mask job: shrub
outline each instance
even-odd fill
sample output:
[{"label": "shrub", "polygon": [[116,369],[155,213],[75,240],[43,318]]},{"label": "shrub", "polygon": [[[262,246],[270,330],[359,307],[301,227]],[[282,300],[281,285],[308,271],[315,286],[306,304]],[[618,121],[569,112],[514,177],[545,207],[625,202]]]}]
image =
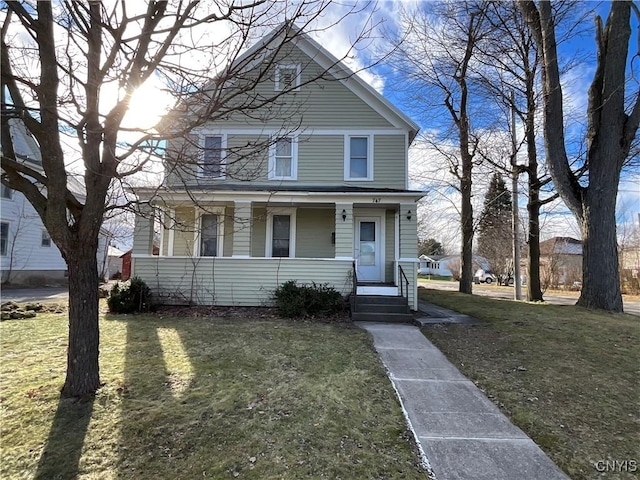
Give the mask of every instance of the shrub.
[{"label": "shrub", "polygon": [[344,308],[344,300],[342,295],[334,288],[328,284],[317,284],[313,282],[309,284],[298,285],[296,280],[290,280],[279,286],[274,292],[273,296],[274,302],[279,314],[284,317],[291,318],[299,318],[320,315],[331,315],[341,312]]},{"label": "shrub", "polygon": [[118,283],[113,287],[107,300],[108,307],[110,312],[122,314],[138,312],[145,312],[149,310],[151,302],[151,292],[149,288],[143,280],[137,277],[133,277],[128,283]]}]

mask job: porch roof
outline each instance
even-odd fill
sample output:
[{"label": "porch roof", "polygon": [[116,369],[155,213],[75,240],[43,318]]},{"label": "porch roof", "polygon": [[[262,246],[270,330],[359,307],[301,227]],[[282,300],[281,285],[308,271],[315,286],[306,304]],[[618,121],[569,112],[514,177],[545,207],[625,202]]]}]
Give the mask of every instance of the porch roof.
[{"label": "porch roof", "polygon": [[374,187],[365,187],[345,185],[332,186],[278,185],[238,184],[211,184],[207,185],[185,186],[174,188],[161,187],[157,188],[144,187],[131,189],[137,195],[141,200],[156,201],[185,201],[192,200],[199,195],[215,195],[215,200],[226,201],[261,201],[265,198],[284,201],[333,202],[361,202],[368,197],[377,199],[385,203],[416,202],[427,193],[421,191]]}]

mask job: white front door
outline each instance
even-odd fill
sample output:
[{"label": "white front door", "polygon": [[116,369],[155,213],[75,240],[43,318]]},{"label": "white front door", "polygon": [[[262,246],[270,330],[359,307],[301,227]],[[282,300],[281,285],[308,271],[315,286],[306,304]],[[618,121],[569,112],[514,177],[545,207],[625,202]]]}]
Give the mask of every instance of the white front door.
[{"label": "white front door", "polygon": [[383,280],[383,267],[384,261],[382,249],[382,242],[381,221],[381,217],[357,217],[355,220],[356,224],[355,247],[357,276],[359,281],[378,282]]}]

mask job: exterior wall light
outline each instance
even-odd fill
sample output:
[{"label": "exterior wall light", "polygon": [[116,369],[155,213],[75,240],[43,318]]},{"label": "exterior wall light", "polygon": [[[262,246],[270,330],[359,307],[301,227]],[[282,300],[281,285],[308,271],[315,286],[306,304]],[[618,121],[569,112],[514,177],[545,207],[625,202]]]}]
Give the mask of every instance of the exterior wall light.
[{"label": "exterior wall light", "polygon": [[346,221],[347,215],[346,211],[344,208],[342,211],[342,217],[343,221]]},{"label": "exterior wall light", "polygon": [[406,218],[410,221],[412,217],[412,213],[411,210],[408,210]]}]

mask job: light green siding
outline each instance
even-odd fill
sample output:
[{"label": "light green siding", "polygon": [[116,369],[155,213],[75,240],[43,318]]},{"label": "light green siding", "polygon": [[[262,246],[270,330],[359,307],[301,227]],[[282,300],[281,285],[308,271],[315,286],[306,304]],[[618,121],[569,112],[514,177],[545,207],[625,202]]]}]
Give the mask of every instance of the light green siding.
[{"label": "light green siding", "polygon": [[334,246],[331,241],[332,237],[332,232],[335,232],[335,228],[334,209],[327,209],[299,208],[296,213],[296,225],[297,229],[296,242],[296,257],[313,258],[334,258]]},{"label": "light green siding", "polygon": [[374,186],[402,189],[406,189],[406,162],[405,135],[374,135],[374,181],[370,183]]},{"label": "light green siding", "polygon": [[224,184],[254,182],[263,185],[285,186],[289,184],[304,185],[345,185],[404,189],[406,185],[405,180],[406,166],[405,134],[373,135],[373,161],[374,177],[372,181],[344,181],[345,159],[345,142],[348,138],[343,134],[317,135],[298,135],[297,181],[268,180],[268,159],[269,141],[267,136],[232,133],[227,134],[227,177],[223,180],[189,177],[187,173],[178,177],[173,176],[169,178],[175,186],[226,183]]},{"label": "light green siding", "polygon": [[133,253],[148,254],[152,254],[152,246],[154,230],[153,227],[153,222],[151,213],[151,209],[145,208],[142,213],[142,215],[137,215],[135,219],[133,242]]},{"label": "light green siding", "polygon": [[[400,258],[410,258],[414,259],[417,258],[417,233],[416,224],[415,205],[401,205],[401,215],[399,216],[400,226]],[[411,220],[406,219],[406,212],[411,209],[413,215]]]},{"label": "light green siding", "polygon": [[[402,189],[406,187],[406,135],[338,80],[322,79],[300,87],[299,91],[284,94],[267,108],[246,110],[250,116],[238,113],[227,119],[219,119],[203,126],[201,131],[227,135],[227,176],[225,180],[197,178],[197,163],[202,157],[199,138],[195,131],[185,140],[172,140],[168,141],[166,166],[167,184],[173,186],[242,182],[250,181],[278,185],[293,183],[307,185],[353,185]],[[374,144],[374,180],[365,182],[344,182],[344,150],[345,136],[350,133],[365,134],[369,131],[375,131]],[[295,131],[300,132],[297,181],[268,181],[268,151],[269,135],[289,134]],[[275,63],[292,64],[298,63],[302,66],[301,78],[303,84],[313,78],[322,74],[322,69],[296,47],[281,53],[281,59]],[[274,69],[267,74],[267,80],[254,89],[255,95],[274,96]],[[255,132],[242,134],[247,128]],[[396,130],[386,135],[385,130]],[[318,134],[323,130],[330,134]]]},{"label": "light green siding", "polygon": [[[268,165],[268,153],[270,141],[268,135],[252,135],[237,133],[227,133],[226,179],[225,182],[229,183],[253,181],[260,181],[261,183],[267,179]],[[211,182],[217,182],[210,180],[204,180],[202,181]]]},{"label": "light green siding", "polygon": [[235,212],[233,207],[226,207],[223,222],[224,239],[223,240],[223,256],[228,257],[233,255],[234,222],[233,221]]},{"label": "light green siding", "polygon": [[254,257],[265,257],[266,227],[266,209],[263,207],[254,207],[253,210],[254,221],[252,227],[251,250],[251,255]]},{"label": "light green siding", "polygon": [[351,287],[348,277],[351,267],[351,261],[276,258],[272,259],[248,259],[217,257],[203,257],[194,259],[170,257],[161,258],[148,256],[134,259],[134,274],[142,278],[148,284],[158,302],[168,304],[186,304],[191,303],[211,305],[240,305],[255,306],[270,305],[272,292],[279,285],[289,280],[296,280],[300,283],[329,283],[345,295]]},{"label": "light green siding", "polygon": [[[355,94],[345,85],[327,73],[318,65],[298,48],[291,46],[282,49],[273,67],[267,72],[268,79],[253,89],[257,97],[266,98],[275,96],[275,64],[301,64],[301,86],[299,90],[279,96],[272,104],[250,112],[251,118],[242,113],[236,114],[226,122],[217,122],[218,125],[231,127],[252,125],[281,127],[285,122],[291,129],[300,126],[320,128],[355,128],[394,127],[391,123]],[[347,78],[346,83],[354,81]]]},{"label": "light green siding", "polygon": [[298,150],[299,150],[298,169],[298,183],[314,185],[340,184],[344,183],[344,135],[301,135],[299,139]]},{"label": "light green siding", "polygon": [[174,234],[174,256],[190,256],[194,254],[194,237],[195,209],[192,207],[180,207],[175,209],[176,228]]}]

